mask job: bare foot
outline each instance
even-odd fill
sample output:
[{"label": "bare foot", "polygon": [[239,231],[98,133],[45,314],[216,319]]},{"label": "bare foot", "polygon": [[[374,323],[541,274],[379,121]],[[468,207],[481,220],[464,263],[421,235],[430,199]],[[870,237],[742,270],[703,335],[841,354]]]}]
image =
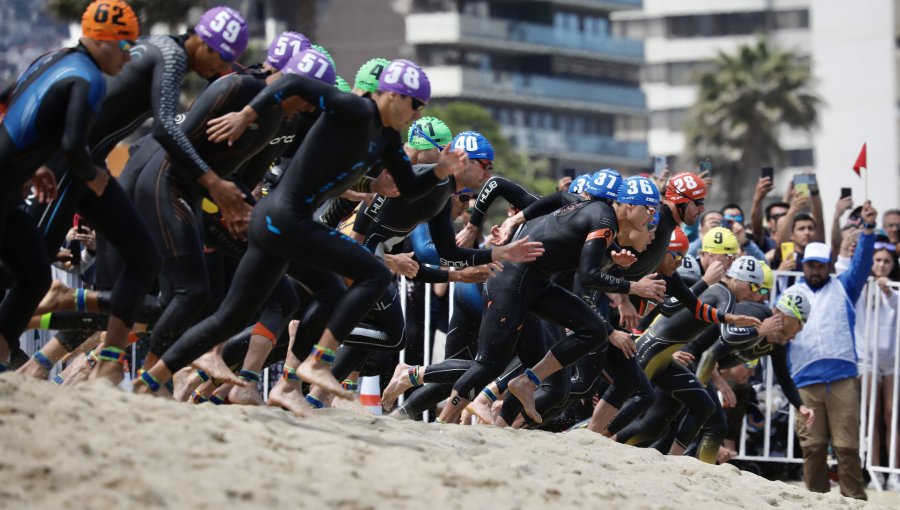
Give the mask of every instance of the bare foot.
[{"label": "bare foot", "polygon": [[57,280],[53,280],[50,288],[40,302],[37,308],[32,315],[41,315],[45,313],[62,310],[71,309],[74,302],[73,295],[74,290],[68,287],[61,281]]},{"label": "bare foot", "polygon": [[323,404],[323,408],[328,408],[332,406],[334,399],[334,395],[326,391],[318,386],[314,385],[315,386],[311,386],[308,395],[316,399]]},{"label": "bare foot", "polygon": [[190,398],[192,393],[203,381],[192,367],[188,366],[173,374],[173,397],[176,401],[187,402]]},{"label": "bare foot", "polygon": [[505,428],[509,426],[505,419],[498,415],[491,424],[493,425],[500,428]]},{"label": "bare foot", "polygon": [[227,395],[227,399],[231,404],[244,405],[263,405],[265,403],[260,394],[256,385],[250,385],[246,386],[233,386]]},{"label": "bare foot", "polygon": [[92,368],[88,363],[87,356],[84,354],[79,354],[72,360],[60,374],[64,381],[62,386],[70,386],[79,384],[87,380]]},{"label": "bare foot", "polygon": [[388,411],[393,408],[395,401],[407,390],[413,386],[409,378],[408,373],[411,366],[404,363],[399,363],[395,369],[390,382],[386,387],[381,400],[383,408]]},{"label": "bare foot", "polygon": [[297,375],[304,381],[312,385],[318,386],[324,391],[331,393],[340,398],[349,400],[356,398],[355,393],[344,389],[332,374],[330,367],[311,358],[306,358],[296,370]]},{"label": "bare foot", "polygon": [[197,404],[208,401],[210,396],[214,393],[216,387],[211,380],[210,381],[202,382],[191,394],[190,402]]},{"label": "bare foot", "polygon": [[239,387],[228,383],[225,383],[215,389],[210,399],[211,402],[218,405],[231,403],[228,398],[231,388]]},{"label": "bare foot", "polygon": [[535,391],[535,385],[524,374],[515,378],[508,383],[508,391],[513,395],[518,398],[523,405],[524,411],[531,419],[537,423],[542,423],[542,419],[535,407],[534,393]]},{"label": "bare foot", "polygon": [[491,424],[495,423],[495,417],[491,411],[489,406],[480,402],[477,400],[469,404],[466,409],[478,419],[482,424]]},{"label": "bare foot", "polygon": [[212,379],[220,383],[230,383],[236,385],[243,386],[247,385],[247,381],[238,377],[225,363],[220,354],[215,351],[209,351],[191,363],[191,367],[204,371]]},{"label": "bare foot", "polygon": [[300,385],[285,383],[284,380],[280,380],[273,389],[269,392],[268,405],[276,407],[280,407],[302,418],[307,417],[311,415],[309,406],[300,390]]},{"label": "bare foot", "polygon": [[30,359],[16,371],[17,373],[33,378],[43,380],[47,380],[49,376],[49,371],[32,359]]}]

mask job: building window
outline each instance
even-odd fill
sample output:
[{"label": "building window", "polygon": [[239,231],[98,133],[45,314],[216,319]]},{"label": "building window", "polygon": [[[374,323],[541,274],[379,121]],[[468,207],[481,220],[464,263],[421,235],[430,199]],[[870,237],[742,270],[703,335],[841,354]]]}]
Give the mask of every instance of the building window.
[{"label": "building window", "polygon": [[797,29],[808,28],[809,24],[808,10],[796,10],[792,11],[770,11],[738,12],[719,14],[679,16],[666,17],[666,28],[669,37],[678,38],[718,37],[740,35],[750,35],[775,29]]},{"label": "building window", "polygon": [[789,150],[785,151],[786,160],[789,167],[814,167],[815,163],[814,156],[814,151],[811,149],[799,149],[795,150]]}]

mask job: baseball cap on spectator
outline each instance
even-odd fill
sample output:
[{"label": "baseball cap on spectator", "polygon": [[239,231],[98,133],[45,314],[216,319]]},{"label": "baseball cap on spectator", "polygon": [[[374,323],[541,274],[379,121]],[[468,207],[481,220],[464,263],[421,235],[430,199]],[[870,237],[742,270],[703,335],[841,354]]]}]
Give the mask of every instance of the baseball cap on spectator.
[{"label": "baseball cap on spectator", "polygon": [[814,261],[829,264],[831,261],[831,253],[829,248],[826,244],[818,242],[813,242],[808,244],[805,248],[802,260],[802,263]]}]

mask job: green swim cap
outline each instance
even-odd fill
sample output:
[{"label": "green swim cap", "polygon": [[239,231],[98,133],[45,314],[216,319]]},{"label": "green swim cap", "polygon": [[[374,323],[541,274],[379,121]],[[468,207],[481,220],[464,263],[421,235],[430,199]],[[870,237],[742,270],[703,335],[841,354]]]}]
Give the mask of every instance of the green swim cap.
[{"label": "green swim cap", "polygon": [[335,83],[336,87],[343,92],[351,92],[351,88],[348,82],[340,76],[336,76]]},{"label": "green swim cap", "polygon": [[355,79],[355,88],[363,90],[372,94],[377,91],[379,79],[381,72],[390,64],[389,60],[382,58],[373,58],[362,65],[357,72]]},{"label": "green swim cap", "polygon": [[422,151],[437,148],[423,136],[422,133],[439,145],[445,147],[450,144],[453,138],[449,127],[442,121],[435,117],[422,117],[410,126],[408,134],[408,145],[414,149]]},{"label": "green swim cap", "polygon": [[313,44],[311,47],[326,56],[332,65],[332,66],[336,68],[336,65],[334,60],[330,53],[322,47],[323,46]]}]

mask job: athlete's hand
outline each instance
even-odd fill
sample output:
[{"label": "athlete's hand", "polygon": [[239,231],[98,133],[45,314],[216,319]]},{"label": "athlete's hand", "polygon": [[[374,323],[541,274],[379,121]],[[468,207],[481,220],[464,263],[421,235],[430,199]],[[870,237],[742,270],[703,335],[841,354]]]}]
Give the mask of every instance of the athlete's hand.
[{"label": "athlete's hand", "polygon": [[227,114],[209,121],[207,131],[208,139],[215,144],[226,140],[230,147],[256,119],[257,115],[255,111],[247,105],[240,112],[231,112]]},{"label": "athlete's hand", "polygon": [[436,177],[442,180],[448,176],[458,174],[464,170],[468,162],[468,157],[466,153],[463,149],[452,149],[449,143],[441,153],[437,164],[433,170]]},{"label": "athlete's hand", "polygon": [[345,190],[339,197],[344,198],[353,202],[362,202],[366,200],[367,193],[365,193],[352,190]]},{"label": "athlete's hand", "polygon": [[716,386],[721,395],[722,407],[726,409],[732,408],[737,404],[736,396],[733,390],[728,383],[723,381],[724,384]]},{"label": "athlete's hand", "polygon": [[46,204],[56,198],[57,194],[57,182],[54,174],[46,165],[42,165],[35,173],[30,181],[34,191],[35,197],[38,203]]},{"label": "athlete's hand", "polygon": [[233,237],[240,239],[245,232],[252,207],[244,201],[245,195],[233,182],[222,179],[210,169],[197,181],[207,189],[213,201],[219,208],[226,226]]},{"label": "athlete's hand", "polygon": [[619,325],[631,330],[637,329],[640,319],[640,315],[638,314],[636,309],[629,299],[622,299],[618,307],[620,319],[619,321]]},{"label": "athlete's hand", "polygon": [[520,224],[524,223],[525,219],[523,214],[520,212],[517,214],[507,218],[499,228],[499,229],[495,226],[491,230],[492,238],[491,243],[498,246],[505,244],[512,238],[513,234]]},{"label": "athlete's hand", "polygon": [[731,449],[724,446],[720,446],[717,455],[717,462],[720,464],[725,464],[737,456],[737,452]]},{"label": "athlete's hand", "polygon": [[464,248],[471,248],[473,247],[478,234],[479,228],[468,222],[456,235],[456,246]]},{"label": "athlete's hand", "polygon": [[764,337],[779,332],[783,329],[783,320],[781,314],[776,314],[764,320],[761,325],[757,329],[759,335]]},{"label": "athlete's hand", "polygon": [[495,263],[482,265],[469,267],[449,273],[449,281],[453,282],[470,283],[481,283],[495,276],[496,272],[502,272],[502,265]]},{"label": "athlete's hand", "polygon": [[815,415],[814,410],[802,404],[797,411],[807,419],[805,423],[807,430],[811,430],[812,427],[815,421]]},{"label": "athlete's hand", "polygon": [[520,239],[515,241],[507,245],[494,247],[492,250],[492,261],[497,262],[503,260],[517,263],[534,261],[544,253],[543,243],[539,242],[528,242],[528,235]]},{"label": "athlete's hand", "polygon": [[383,169],[378,176],[370,182],[370,191],[388,198],[400,196],[400,194],[392,175]]},{"label": "athlete's hand", "polygon": [[636,282],[631,283],[629,294],[635,295],[649,299],[660,301],[662,300],[666,290],[666,283],[662,280],[655,279],[657,274],[653,273]]},{"label": "athlete's hand", "polygon": [[726,323],[741,327],[755,327],[759,328],[763,324],[758,318],[750,316],[744,315],[737,315],[729,313],[726,313],[725,318]]},{"label": "athlete's hand", "polygon": [[702,278],[707,284],[708,286],[712,286],[720,281],[724,275],[725,271],[724,265],[719,261],[717,260],[712,262],[705,272]]},{"label": "athlete's hand", "polygon": [[695,357],[691,353],[684,351],[675,351],[672,355],[674,360],[682,365],[687,366],[694,361]]},{"label": "athlete's hand", "polygon": [[94,179],[85,183],[98,197],[102,196],[109,181],[110,175],[106,168],[96,167],[96,175]]},{"label": "athlete's hand", "polygon": [[384,256],[384,260],[389,269],[396,274],[399,274],[409,279],[414,278],[418,272],[419,268],[419,264],[412,258],[413,253],[404,253],[395,255],[387,254]]},{"label": "athlete's hand", "polygon": [[619,330],[614,330],[609,336],[610,343],[621,351],[627,360],[628,359],[633,358],[637,351],[635,343],[630,334]]},{"label": "athlete's hand", "polygon": [[635,262],[636,262],[637,258],[633,253],[625,249],[618,251],[611,251],[610,255],[614,263],[623,268],[627,268]]}]

